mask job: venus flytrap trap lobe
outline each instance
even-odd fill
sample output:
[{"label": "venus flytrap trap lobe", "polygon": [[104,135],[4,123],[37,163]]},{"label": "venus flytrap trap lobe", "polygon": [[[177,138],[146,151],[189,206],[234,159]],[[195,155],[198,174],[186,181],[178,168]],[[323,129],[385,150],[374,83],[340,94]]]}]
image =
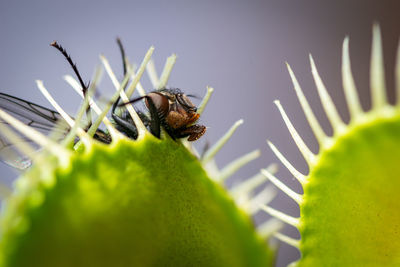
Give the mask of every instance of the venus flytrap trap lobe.
[{"label": "venus flytrap trap lobe", "polygon": [[400,170],[398,162],[400,157],[400,45],[398,49],[395,75],[396,81],[397,102],[395,106],[388,105],[386,94],[380,28],[374,24],[370,76],[372,107],[370,111],[364,112],[361,107],[351,70],[349,52],[349,37],[345,38],[343,45],[342,64],[343,87],[350,114],[350,123],[344,124],[317,71],[313,58],[310,56],[311,69],[322,105],[333,128],[333,136],[327,136],[316,119],[289,64],[288,69],[293,82],[294,88],[312,130],[319,144],[319,154],[313,154],[308,148],[297,133],[279,102],[275,102],[296,144],[306,160],[310,170],[308,175],[301,174],[292,166],[272,143],[268,141],[269,146],[276,155],[303,187],[304,194],[300,195],[292,190],[267,171],[261,171],[269,180],[300,205],[300,218],[295,218],[264,205],[262,209],[273,216],[297,228],[301,235],[301,239],[297,240],[276,232],[275,237],[299,249],[302,257],[292,265],[297,266],[400,266],[400,212]]},{"label": "venus flytrap trap lobe", "polygon": [[[207,177],[211,176],[220,183],[246,163],[258,156],[258,150],[240,158],[220,171],[215,165],[214,156],[233,133],[240,123],[235,125],[209,152],[201,162],[183,146],[165,134],[160,140],[150,134],[131,105],[127,105],[138,132],[138,140],[132,140],[119,133],[105,115],[111,104],[107,104],[103,110],[96,105],[90,93],[82,94],[82,88],[71,76],[64,77],[85,100],[76,118],[80,119],[88,104],[99,116],[86,133],[81,122],[73,119],[54,101],[42,83],[38,82],[40,90],[71,126],[69,136],[79,135],[83,149],[75,151],[65,144],[61,145],[22,123],[0,110],[0,117],[23,134],[43,147],[46,153],[32,154],[33,148],[27,148],[25,143],[16,146],[24,155],[30,156],[35,164],[17,180],[12,195],[5,200],[1,221],[0,266],[214,266],[273,266],[274,254],[264,241],[281,225],[274,219],[261,226],[261,237],[257,234],[249,216],[237,208],[222,186]],[[133,67],[128,64],[124,81],[119,83],[105,58],[100,58],[117,91],[110,100],[113,104],[119,93],[123,101],[127,101],[135,88],[141,86],[139,82],[154,49],[150,48],[137,72],[133,74]],[[235,187],[235,199],[243,201],[241,207],[253,213],[259,209],[258,202],[270,201],[274,190],[269,187],[253,197],[252,192],[260,184],[266,181],[265,177],[256,176],[242,185]],[[99,142],[92,137],[102,119],[112,139],[109,145]],[[159,81],[154,73],[150,76],[152,81],[162,87],[166,85],[176,56],[172,56],[168,61]],[[14,141],[19,137],[3,124],[3,135]],[[213,89],[208,87],[206,96],[198,108],[201,114]],[[123,89],[131,77],[126,95]],[[210,165],[214,172],[206,173]],[[268,170],[274,172],[275,165]],[[146,69],[151,72],[154,68],[150,67]]]}]

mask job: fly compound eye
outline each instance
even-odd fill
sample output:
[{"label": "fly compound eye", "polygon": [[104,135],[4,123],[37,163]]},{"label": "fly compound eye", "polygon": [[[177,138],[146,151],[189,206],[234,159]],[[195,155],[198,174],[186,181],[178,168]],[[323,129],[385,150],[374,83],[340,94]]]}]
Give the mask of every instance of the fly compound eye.
[{"label": "fly compound eye", "polygon": [[167,97],[160,93],[154,92],[153,93],[149,93],[146,97],[146,105],[149,109],[150,100],[152,103],[152,104],[159,114],[165,116],[168,114],[169,110],[169,101]]},{"label": "fly compound eye", "polygon": [[184,107],[187,112],[196,112],[197,110],[196,106],[194,105],[186,95],[182,94],[177,94],[177,100],[179,104],[183,107]]}]

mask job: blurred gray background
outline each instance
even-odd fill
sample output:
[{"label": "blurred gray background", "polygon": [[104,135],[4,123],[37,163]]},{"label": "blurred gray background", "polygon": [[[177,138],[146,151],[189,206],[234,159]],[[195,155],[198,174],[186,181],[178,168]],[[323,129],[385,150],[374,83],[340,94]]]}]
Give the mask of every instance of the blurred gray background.
[{"label": "blurred gray background", "polygon": [[[269,164],[278,161],[265,143],[267,138],[271,140],[292,163],[305,174],[309,170],[291,138],[272,100],[279,99],[299,132],[313,151],[317,153],[318,147],[294,93],[284,62],[290,63],[324,129],[330,134],[331,129],[322,110],[310,72],[308,53],[312,53],[320,73],[343,117],[347,121],[348,115],[342,90],[340,72],[342,40],[346,35],[350,36],[350,48],[353,71],[364,108],[369,108],[369,61],[372,23],[377,20],[382,28],[389,95],[393,100],[394,92],[393,74],[397,43],[400,35],[400,0],[376,1],[367,0],[359,1],[186,1],[12,1],[2,0],[0,5],[0,91],[30,100],[36,103],[49,106],[36,87],[34,79],[42,79],[49,90],[68,112],[74,114],[80,102],[79,98],[62,79],[63,74],[73,74],[65,59],[48,44],[54,40],[59,41],[73,57],[86,81],[91,78],[95,66],[99,64],[98,54],[102,53],[109,59],[116,73],[122,73],[121,60],[114,38],[121,37],[131,61],[140,62],[150,45],[155,45],[154,58],[158,72],[162,70],[166,57],[173,53],[178,54],[178,60],[168,85],[182,89],[188,93],[203,96],[208,84],[216,89],[201,120],[208,128],[206,135],[196,144],[200,150],[206,141],[213,143],[237,120],[243,118],[245,122],[217,157],[218,163],[221,167],[237,157],[259,147],[263,156],[236,173],[235,179],[245,179]],[[272,202],[272,206],[294,216],[299,216],[297,205],[282,193]],[[277,262],[277,266],[285,266],[300,256],[297,250],[282,243]],[[284,167],[280,166],[278,177],[298,192],[302,192],[301,188]],[[17,176],[17,172],[0,162],[1,181],[8,183]],[[104,76],[101,88],[105,95],[110,95],[113,89],[108,77]],[[282,232],[299,239],[298,231],[287,225]],[[259,213],[256,218],[257,223],[264,221],[269,215]],[[147,90],[152,90],[149,81],[145,77],[143,84]]]}]

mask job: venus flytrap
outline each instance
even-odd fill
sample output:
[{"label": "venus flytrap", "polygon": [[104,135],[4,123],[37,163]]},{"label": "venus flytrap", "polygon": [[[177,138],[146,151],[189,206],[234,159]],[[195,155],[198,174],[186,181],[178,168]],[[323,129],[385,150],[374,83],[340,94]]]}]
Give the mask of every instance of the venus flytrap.
[{"label": "venus flytrap", "polygon": [[[0,118],[42,147],[44,152],[38,154],[6,125],[0,124],[1,133],[25,156],[31,157],[35,165],[16,181],[13,191],[1,185],[0,192],[5,199],[1,220],[0,266],[245,266],[273,266],[274,250],[266,246],[265,242],[271,235],[299,249],[302,256],[295,266],[396,266],[400,264],[399,195],[400,184],[398,162],[400,155],[400,47],[397,55],[396,76],[397,105],[391,107],[386,101],[381,42],[379,28],[374,25],[371,66],[371,87],[372,109],[365,113],[360,105],[350,66],[348,38],[344,39],[342,65],[343,86],[350,113],[350,123],[343,122],[320,77],[314,61],[310,55],[311,69],[321,101],[333,130],[333,136],[327,136],[315,117],[290,66],[288,70],[301,105],[320,146],[318,154],[312,153],[293,126],[279,101],[275,102],[296,144],[309,165],[310,173],[306,175],[299,172],[269,140],[269,147],[303,187],[304,195],[298,194],[276,178],[276,165],[272,165],[226,192],[222,183],[241,167],[259,156],[259,150],[248,153],[219,170],[213,158],[243,122],[239,120],[200,159],[194,147],[188,141],[174,142],[166,133],[160,141],[148,133],[132,106],[127,106],[140,134],[137,141],[130,140],[120,133],[105,116],[119,95],[126,103],[136,87],[141,95],[147,94],[139,81],[146,69],[154,88],[165,88],[177,55],[170,56],[159,79],[151,58],[154,48],[150,48],[138,69],[127,63],[127,73],[120,84],[105,57],[99,58],[117,91],[102,109],[95,103],[90,94],[83,96],[79,83],[69,75],[64,78],[85,99],[75,121],[64,112],[39,81],[38,86],[49,101],[64,117],[71,127],[68,140],[78,135],[83,144],[75,151],[68,146],[43,135],[0,110]],[[269,181],[300,205],[300,219],[267,206],[277,193],[271,185],[254,194],[255,189]],[[85,133],[79,120],[88,104],[98,116],[91,128]],[[109,146],[91,138],[102,120],[113,140]],[[279,219],[271,219],[258,226],[256,232],[249,217],[262,210]],[[282,226],[282,221],[299,229],[302,239],[297,240],[277,232]],[[214,89],[208,87],[206,94],[197,111],[202,113]],[[92,84],[98,84],[96,77]]]},{"label": "venus flytrap", "polygon": [[319,144],[319,154],[312,153],[294,128],[279,101],[275,102],[295,142],[309,166],[309,175],[302,174],[292,166],[272,143],[268,141],[269,146],[276,155],[303,187],[304,194],[300,195],[282,183],[272,174],[267,171],[261,171],[269,180],[300,205],[300,218],[294,218],[263,204],[262,209],[273,216],[297,228],[301,235],[301,239],[297,240],[279,233],[274,234],[277,238],[299,249],[302,257],[292,266],[400,266],[400,163],[400,46],[397,54],[396,79],[397,103],[393,107],[387,102],[380,31],[378,26],[374,24],[370,75],[372,109],[364,113],[360,105],[350,65],[349,48],[349,38],[345,38],[343,45],[342,70],[344,92],[349,109],[350,121],[347,125],[343,122],[320,77],[313,59],[310,55],[311,69],[322,105],[333,128],[333,136],[327,136],[319,124],[308,103],[289,65],[288,68],[295,90],[310,126]]},{"label": "venus flytrap", "polygon": [[[47,137],[0,110],[0,118],[8,124],[1,124],[1,134],[10,140],[22,154],[32,159],[34,165],[16,181],[11,195],[4,199],[1,220],[0,266],[184,266],[272,266],[274,259],[274,251],[266,245],[266,239],[281,226],[276,220],[271,220],[260,226],[260,235],[256,233],[249,214],[253,214],[259,210],[258,203],[271,201],[275,189],[268,187],[256,195],[251,194],[257,186],[266,182],[267,178],[258,175],[232,190],[234,198],[241,208],[237,207],[230,195],[223,188],[222,183],[239,168],[259,155],[258,151],[249,153],[220,170],[215,166],[214,156],[242,122],[237,123],[200,161],[194,155],[196,150],[187,142],[183,141],[184,146],[179,142],[174,141],[165,133],[160,141],[149,133],[131,105],[127,106],[139,133],[138,140],[131,140],[120,134],[105,116],[119,94],[126,103],[135,88],[141,88],[141,95],[146,93],[139,82],[155,48],[151,48],[136,73],[130,65],[123,81],[119,83],[105,57],[100,58],[117,91],[103,109],[97,106],[90,93],[84,96],[78,83],[70,75],[64,78],[84,98],[84,102],[75,120],[65,113],[48,92],[41,81],[37,83],[40,90],[70,125],[68,139],[74,141],[76,134],[82,143],[78,150],[72,150],[69,145]],[[160,80],[154,72],[154,66],[147,67],[154,88],[165,87],[177,56],[168,59]],[[113,142],[108,145],[101,143],[92,138],[101,121],[105,124]],[[98,116],[88,131],[84,131],[80,120],[88,104]],[[44,148],[42,153],[33,152],[34,148],[25,143],[8,125]],[[207,94],[198,108],[201,114],[213,89],[208,87]],[[274,173],[276,166],[270,166],[269,171]],[[123,89],[131,79],[125,94]],[[97,84],[99,79],[95,78],[92,84]]]}]

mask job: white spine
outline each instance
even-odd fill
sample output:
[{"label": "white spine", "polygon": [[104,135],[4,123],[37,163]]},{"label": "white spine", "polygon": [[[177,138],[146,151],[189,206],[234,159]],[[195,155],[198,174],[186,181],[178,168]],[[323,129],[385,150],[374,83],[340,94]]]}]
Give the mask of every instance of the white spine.
[{"label": "white spine", "polygon": [[2,135],[3,136],[11,142],[9,143],[14,144],[14,145],[19,152],[28,157],[32,160],[35,154],[35,150],[29,143],[24,140],[7,126],[7,124],[1,123],[0,124],[0,131]]},{"label": "white spine", "polygon": [[35,130],[31,127],[26,125],[13,117],[7,113],[0,109],[0,117],[9,124],[15,128],[22,134],[41,146],[46,150],[50,152],[54,155],[59,157],[64,163],[66,160],[69,156],[69,152],[57,143],[51,140],[41,133]]},{"label": "white spine", "polygon": [[257,227],[257,231],[261,237],[265,239],[270,237],[273,233],[275,233],[280,230],[283,226],[283,224],[281,221],[274,218],[273,218],[271,219],[270,219],[265,222]]},{"label": "white spine", "polygon": [[140,66],[131,83],[127,89],[126,90],[126,95],[129,99],[133,93],[143,74],[146,68],[147,63],[149,62],[154,51],[154,47],[152,45],[147,52]]},{"label": "white spine", "polygon": [[243,120],[242,119],[238,121],[228,130],[228,131],[225,135],[220,138],[209,150],[207,150],[202,159],[203,164],[207,162],[213,158],[216,154],[224,145],[231,137],[238,127],[242,124],[243,124]]},{"label": "white spine", "polygon": [[343,87],[349,110],[351,120],[357,120],[363,112],[360,104],[354,79],[352,74],[351,67],[349,51],[349,37],[346,37],[343,42],[342,59],[342,71]]},{"label": "white spine", "polygon": [[160,82],[159,79],[155,66],[154,60],[152,59],[151,58],[146,66],[146,70],[153,88],[156,89]]},{"label": "white spine", "polygon": [[[247,179],[230,189],[230,193],[235,196],[242,195],[246,195],[268,180],[263,174],[259,173],[252,177]],[[271,173],[276,173],[277,171],[277,165],[275,164],[270,164],[267,168],[267,170]]]},{"label": "white spine", "polygon": [[[138,139],[139,139],[143,138],[146,133],[146,129],[142,121],[134,109],[132,105],[126,105],[126,107],[129,113],[133,120],[138,131]],[[120,85],[113,71],[112,70],[110,65],[108,61],[105,57],[101,56],[100,57],[100,58],[107,72],[117,91],[121,90],[120,89]],[[124,91],[120,92],[121,99],[124,103],[128,103],[129,99],[127,95],[126,95]]]},{"label": "white spine", "polygon": [[278,232],[279,233],[275,233],[274,236],[276,238],[283,242],[296,248],[299,248],[300,244],[300,241],[296,239],[290,237],[286,235],[282,234]]},{"label": "white spine", "polygon": [[288,215],[282,212],[272,208],[266,205],[260,205],[260,208],[272,216],[284,222],[297,228],[299,224],[299,218],[296,218]]},{"label": "white spine", "polygon": [[262,173],[277,187],[282,191],[285,193],[297,203],[300,205],[302,202],[302,196],[299,194],[295,192],[283,183],[280,181],[273,175],[266,170],[261,170]]},{"label": "white spine", "polygon": [[[85,97],[84,96],[78,81],[71,76],[70,75],[66,75],[65,74],[64,79],[83,99]],[[113,140],[117,138],[118,134],[118,132],[107,117],[103,117],[103,122],[106,126]],[[90,98],[90,106],[99,117],[102,112],[98,105],[93,101],[93,98]]]},{"label": "white spine", "polygon": [[372,108],[376,110],[381,108],[386,105],[386,90],[384,72],[382,44],[381,35],[379,26],[376,23],[373,27],[373,35],[372,50],[370,72],[370,84],[371,88]]},{"label": "white spine", "polygon": [[166,87],[171,73],[172,69],[176,62],[177,57],[176,54],[172,54],[171,56],[167,58],[163,71],[161,75],[159,84],[158,85],[157,89],[162,89]]},{"label": "white spine", "polygon": [[397,52],[396,67],[395,71],[396,87],[397,101],[397,105],[400,105],[400,39],[399,42]]},{"label": "white spine", "polygon": [[90,136],[93,136],[98,128],[101,122],[101,120],[102,122],[109,111],[113,103],[114,103],[118,100],[117,99],[128,82],[130,74],[131,74],[130,71],[128,71],[123,80],[118,91],[116,91],[103,109],[101,113],[97,115],[99,116],[98,117],[92,125],[87,131]]},{"label": "white spine", "polygon": [[304,142],[298,133],[289,119],[286,113],[278,100],[275,100],[274,102],[278,108],[285,123],[292,137],[303,156],[309,165],[313,165],[315,161],[315,156],[310,150]]},{"label": "white spine", "polygon": [[[91,99],[94,93],[101,75],[102,70],[98,67],[95,72],[95,76],[93,80],[93,81],[88,89],[83,101],[75,117],[75,122],[73,126],[65,138],[62,142],[66,145],[73,144],[77,133],[78,128],[82,128],[82,120],[83,116],[86,112],[89,105],[90,100],[88,99]],[[91,117],[90,115],[90,119],[89,123],[91,121]]]},{"label": "white spine", "polygon": [[[41,92],[49,102],[64,119],[72,129],[75,129],[75,122],[61,107],[50,94],[46,88],[44,86],[43,82],[39,80],[36,81],[38,87]],[[78,128],[76,125],[76,132],[77,134],[87,147],[91,147],[91,143],[89,140],[90,138],[82,128],[78,126]]]},{"label": "white spine", "polygon": [[197,113],[199,113],[201,115],[204,110],[204,109],[208,102],[214,90],[214,88],[207,86],[207,90],[206,94],[203,99],[201,103],[199,105],[197,109]]},{"label": "white spine", "polygon": [[306,181],[306,176],[299,172],[281,153],[271,142],[267,140],[267,142],[271,149],[278,158],[282,163],[290,172],[299,182],[299,183],[303,185]]},{"label": "white spine", "polygon": [[311,55],[309,56],[311,65],[312,73],[320,98],[323,107],[331,124],[335,134],[341,133],[345,131],[345,126],[327,90],[320,77],[316,67],[313,59]]},{"label": "white spine", "polygon": [[261,191],[255,195],[251,197],[251,198],[248,203],[248,208],[247,210],[252,216],[260,210],[260,203],[267,204],[271,202],[275,197],[277,193],[276,189],[271,186],[267,186]]},{"label": "white spine", "polygon": [[324,144],[324,141],[328,138],[322,129],[313,112],[295,76],[289,64],[287,64],[287,67],[293,83],[294,87],[296,93],[303,110],[310,125],[310,126],[314,133],[320,145]]},{"label": "white spine", "polygon": [[256,150],[244,155],[233,161],[223,168],[220,173],[220,181],[224,181],[225,180],[231,176],[238,170],[242,167],[260,156],[260,150]]},{"label": "white spine", "polygon": [[[136,69],[135,65],[130,64],[128,60],[127,61],[127,69],[131,74],[131,78],[134,82],[136,75],[135,73]],[[140,96],[142,96],[146,95],[146,91],[141,84],[140,81],[138,81],[136,87],[137,90]]]}]

